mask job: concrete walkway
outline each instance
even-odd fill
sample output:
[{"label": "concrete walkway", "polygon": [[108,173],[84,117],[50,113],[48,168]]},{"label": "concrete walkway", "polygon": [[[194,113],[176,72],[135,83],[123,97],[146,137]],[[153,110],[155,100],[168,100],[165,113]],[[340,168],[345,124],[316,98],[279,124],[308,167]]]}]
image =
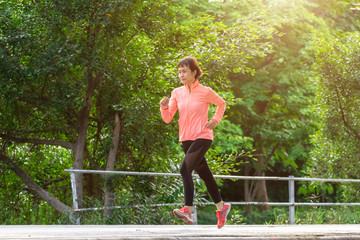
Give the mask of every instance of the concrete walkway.
[{"label": "concrete walkway", "polygon": [[189,226],[183,225],[45,225],[6,225],[0,225],[0,240],[30,240],[34,239],[41,240],[93,240],[138,239],[147,240],[156,239],[163,240],[167,239],[176,240],[206,239],[210,240],[223,239],[238,239],[253,240],[257,239],[266,240],[321,239],[353,240],[360,239],[360,225],[354,225],[227,225],[220,229],[215,226],[203,225],[193,225]]}]

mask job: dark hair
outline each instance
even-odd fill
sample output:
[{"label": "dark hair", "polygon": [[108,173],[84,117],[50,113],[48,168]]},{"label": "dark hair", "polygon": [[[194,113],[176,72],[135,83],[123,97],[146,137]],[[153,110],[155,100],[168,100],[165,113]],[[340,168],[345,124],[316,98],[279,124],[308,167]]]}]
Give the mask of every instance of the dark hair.
[{"label": "dark hair", "polygon": [[185,66],[189,67],[191,71],[196,71],[195,79],[197,79],[203,75],[203,73],[200,68],[197,59],[194,57],[186,57],[182,59],[181,59],[178,64],[178,69],[179,67],[183,67]]}]

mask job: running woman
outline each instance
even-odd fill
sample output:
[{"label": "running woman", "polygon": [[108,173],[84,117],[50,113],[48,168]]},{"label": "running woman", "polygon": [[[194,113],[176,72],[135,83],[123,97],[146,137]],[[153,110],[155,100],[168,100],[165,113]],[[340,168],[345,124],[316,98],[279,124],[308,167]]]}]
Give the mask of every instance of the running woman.
[{"label": "running woman", "polygon": [[[207,189],[215,204],[217,209],[216,214],[218,219],[217,228],[223,227],[226,222],[226,218],[231,208],[231,204],[223,202],[216,182],[204,156],[212,144],[213,136],[213,130],[222,119],[226,105],[225,101],[210,88],[199,84],[198,79],[202,74],[197,59],[193,57],[186,57],[178,62],[178,71],[179,77],[184,86],[174,89],[171,94],[171,98],[165,97],[160,101],[160,105],[161,115],[165,123],[170,123],[177,110],[179,111],[179,138],[185,155],[180,168],[180,172],[182,177],[184,188],[185,206],[180,209],[175,209],[173,213],[175,217],[182,220],[187,224],[193,224],[192,210],[194,193],[194,187],[192,175],[194,169],[205,183]],[[210,102],[218,106],[214,116],[208,122],[208,110]]]}]

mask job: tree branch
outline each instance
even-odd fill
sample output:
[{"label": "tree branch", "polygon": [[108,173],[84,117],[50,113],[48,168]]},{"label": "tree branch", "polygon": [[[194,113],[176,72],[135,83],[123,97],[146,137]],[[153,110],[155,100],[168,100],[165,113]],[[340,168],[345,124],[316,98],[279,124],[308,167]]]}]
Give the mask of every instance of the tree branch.
[{"label": "tree branch", "polygon": [[62,177],[60,178],[59,178],[45,182],[46,183],[42,184],[42,187],[45,188],[48,186],[53,184],[54,183],[60,182],[65,180],[69,177]]},{"label": "tree branch", "polygon": [[90,164],[97,170],[104,170],[100,168],[100,167],[91,156],[87,147],[85,147],[85,153],[86,157],[89,161]]},{"label": "tree branch", "polygon": [[60,201],[38,185],[35,181],[18,166],[13,160],[6,156],[1,153],[0,154],[0,160],[3,161],[8,164],[11,168],[22,180],[26,185],[42,199],[46,201],[47,203],[53,207],[59,212],[63,214],[70,214],[71,210],[71,208]]},{"label": "tree branch", "polygon": [[[55,129],[51,129],[35,130],[37,131],[33,130],[29,131],[31,130],[12,130],[13,134],[14,132],[19,134],[24,133],[29,134],[49,132],[60,132],[68,130],[69,129],[61,128],[53,128]],[[0,131],[6,132],[5,131],[7,130],[5,129],[1,129],[0,127]]]},{"label": "tree branch", "polygon": [[71,150],[73,150],[75,149],[75,145],[69,142],[58,140],[48,140],[36,139],[22,138],[18,138],[8,135],[4,134],[0,134],[0,138],[13,141],[19,143],[31,143],[36,145],[40,145],[42,144],[46,145],[61,146]]},{"label": "tree branch", "polygon": [[265,163],[266,167],[271,158],[274,154],[276,150],[279,146],[281,144],[277,143],[273,148],[270,154],[267,155],[265,161]]},{"label": "tree branch", "polygon": [[359,140],[360,140],[360,135],[353,129],[351,127],[347,121],[346,121],[344,112],[340,97],[340,95],[338,89],[339,88],[335,88],[336,93],[337,97],[337,98],[339,105],[340,110],[343,123],[344,126],[350,131],[349,133],[351,136],[351,131],[353,135]]},{"label": "tree branch", "polygon": [[134,33],[127,41],[120,49],[119,52],[120,52],[124,51],[126,46],[131,42],[138,33],[138,31],[135,31]]}]

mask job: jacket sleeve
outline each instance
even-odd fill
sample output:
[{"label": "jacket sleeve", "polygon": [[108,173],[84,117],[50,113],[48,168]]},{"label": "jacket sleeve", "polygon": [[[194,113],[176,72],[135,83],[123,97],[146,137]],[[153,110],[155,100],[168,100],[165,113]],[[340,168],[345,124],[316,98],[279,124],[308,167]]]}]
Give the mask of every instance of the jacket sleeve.
[{"label": "jacket sleeve", "polygon": [[174,91],[172,91],[171,96],[169,103],[169,105],[165,107],[161,106],[160,109],[162,118],[165,123],[170,123],[177,110],[177,102]]},{"label": "jacket sleeve", "polygon": [[217,107],[216,111],[214,115],[211,119],[212,120],[213,120],[218,124],[219,124],[223,117],[225,110],[226,106],[226,102],[217,94],[210,88],[209,89],[209,94],[208,92],[209,102],[216,105]]}]

